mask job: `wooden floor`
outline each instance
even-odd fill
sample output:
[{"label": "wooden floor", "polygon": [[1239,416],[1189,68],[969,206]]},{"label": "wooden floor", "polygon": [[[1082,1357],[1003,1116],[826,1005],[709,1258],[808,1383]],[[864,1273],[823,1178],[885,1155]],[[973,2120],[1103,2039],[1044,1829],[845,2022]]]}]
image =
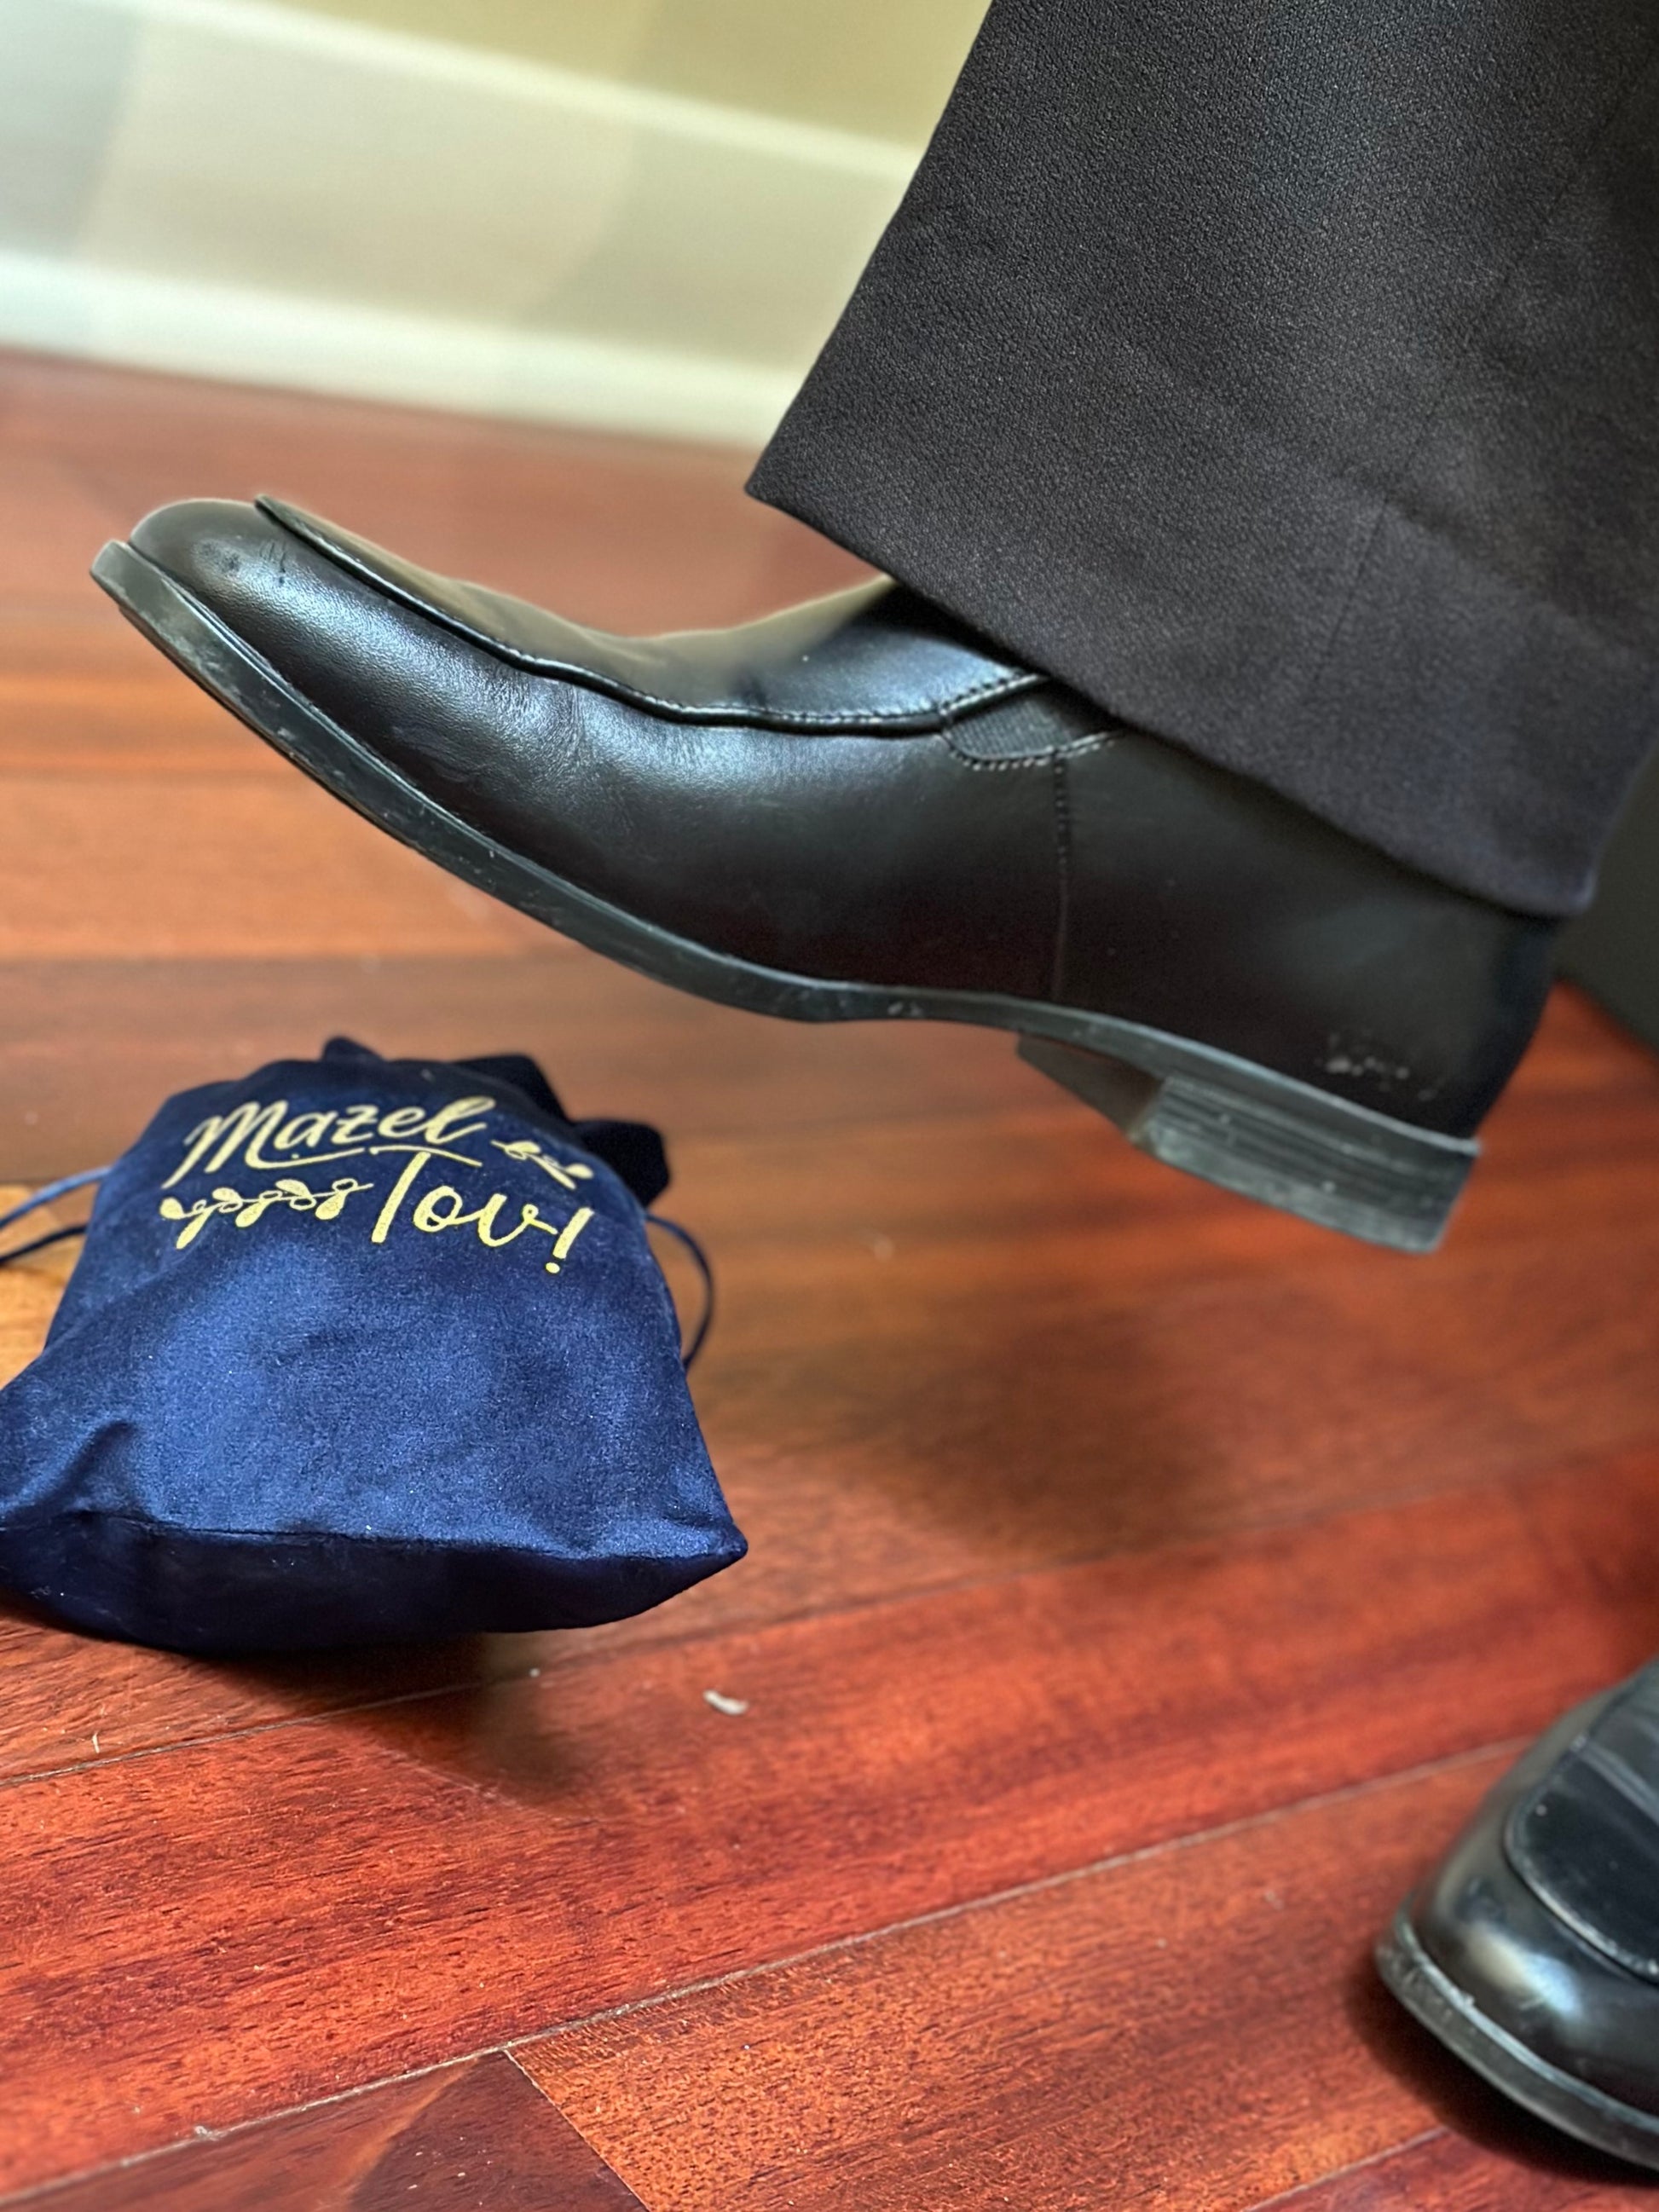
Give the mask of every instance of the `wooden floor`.
[{"label": "wooden floor", "polygon": [[[1650,2203],[1641,2185],[1509,2114],[1395,2013],[1367,1964],[1378,1925],[1518,1746],[1567,1704],[1659,1649],[1659,1064],[1566,994],[1490,1128],[1489,1156],[1443,1254],[1417,1262],[1362,1249],[1155,1168],[984,1034],[770,1024],[679,998],[568,946],[392,846],[301,781],[159,663],[82,579],[97,544],[163,497],[278,489],[405,551],[622,627],[726,622],[846,579],[852,563],[740,499],[735,459],[12,361],[0,378],[0,1181],[22,1184],[109,1156],[168,1091],[351,1031],[387,1051],[535,1050],[579,1111],[645,1115],[671,1134],[678,1212],[713,1248],[724,1306],[696,1392],[750,1559],[662,1612],[614,1630],[282,1664],[210,1665],[81,1639],[9,1610],[0,1621],[0,2191],[75,2212],[318,2210],[678,2212],[1241,2212],[1293,2198],[1301,2212],[1536,2212]],[[59,1254],[0,1276],[0,1352],[9,1373],[36,1347],[66,1263]]]}]

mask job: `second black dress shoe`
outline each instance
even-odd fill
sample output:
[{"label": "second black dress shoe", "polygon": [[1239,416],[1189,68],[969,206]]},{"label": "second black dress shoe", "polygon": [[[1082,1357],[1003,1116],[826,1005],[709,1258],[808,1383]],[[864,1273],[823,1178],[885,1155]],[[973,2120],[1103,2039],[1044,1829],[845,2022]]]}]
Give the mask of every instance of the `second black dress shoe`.
[{"label": "second black dress shoe", "polygon": [[1411,872],[1257,787],[1125,725],[889,582],[875,582],[740,629],[641,640],[587,631],[516,600],[428,574],[334,526],[270,499],[255,507],[194,501],[162,509],[100,556],[94,573],[138,627],[254,729],[352,806],[453,872],[588,945],[670,983],[754,1011],[808,1019],[942,1018],[1018,1031],[1023,1054],[1164,1161],[1324,1224],[1409,1250],[1434,1244],[1475,1155],[1474,1133],[1533,1032],[1547,984],[1553,924],[1508,912]]},{"label": "second black dress shoe", "polygon": [[1402,1908],[1377,1957],[1385,1980],[1413,2014],[1481,2075],[1533,2112],[1595,2147],[1659,2171],[1659,1662],[1566,1717],[1510,1771],[1431,1878]]}]

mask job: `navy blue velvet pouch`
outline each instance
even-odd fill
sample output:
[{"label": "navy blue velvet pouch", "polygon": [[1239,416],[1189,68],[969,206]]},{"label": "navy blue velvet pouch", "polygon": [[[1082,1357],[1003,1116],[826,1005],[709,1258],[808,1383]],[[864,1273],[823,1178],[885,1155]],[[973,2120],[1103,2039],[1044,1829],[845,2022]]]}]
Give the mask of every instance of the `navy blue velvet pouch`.
[{"label": "navy blue velvet pouch", "polygon": [[684,1380],[674,1307],[647,1238],[644,1211],[668,1180],[659,1139],[642,1125],[568,1121],[535,1063],[514,1055],[463,1063],[390,1061],[340,1039],[319,1060],[284,1062],[171,1098],[102,1182],[82,1253],[40,1356],[0,1394],[0,1582],[80,1626],[144,1643],[200,1652],[252,1652],[594,1624],[641,1612],[737,1560],[744,1550],[711,1468]]}]

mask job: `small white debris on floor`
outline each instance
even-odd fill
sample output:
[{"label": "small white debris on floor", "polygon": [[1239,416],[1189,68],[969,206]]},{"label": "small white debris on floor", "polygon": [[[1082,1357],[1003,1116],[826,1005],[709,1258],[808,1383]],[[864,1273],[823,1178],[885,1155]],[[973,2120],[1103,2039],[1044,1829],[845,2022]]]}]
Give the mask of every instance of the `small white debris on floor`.
[{"label": "small white debris on floor", "polygon": [[750,1709],[748,1700],[730,1697],[713,1689],[706,1689],[702,1693],[705,1702],[716,1711],[728,1717],[737,1717],[746,1714]]}]

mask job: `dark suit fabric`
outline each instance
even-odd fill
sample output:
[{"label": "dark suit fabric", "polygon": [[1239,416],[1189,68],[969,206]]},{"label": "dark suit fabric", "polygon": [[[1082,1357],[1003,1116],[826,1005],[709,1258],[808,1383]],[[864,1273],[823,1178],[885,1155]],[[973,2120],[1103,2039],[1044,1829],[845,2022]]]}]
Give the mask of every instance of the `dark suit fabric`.
[{"label": "dark suit fabric", "polygon": [[1117,714],[1263,783],[1416,868],[1522,911],[1559,915],[1586,902],[1600,848],[1653,735],[1659,691],[1659,0],[996,0],[912,187],[750,486]]}]

